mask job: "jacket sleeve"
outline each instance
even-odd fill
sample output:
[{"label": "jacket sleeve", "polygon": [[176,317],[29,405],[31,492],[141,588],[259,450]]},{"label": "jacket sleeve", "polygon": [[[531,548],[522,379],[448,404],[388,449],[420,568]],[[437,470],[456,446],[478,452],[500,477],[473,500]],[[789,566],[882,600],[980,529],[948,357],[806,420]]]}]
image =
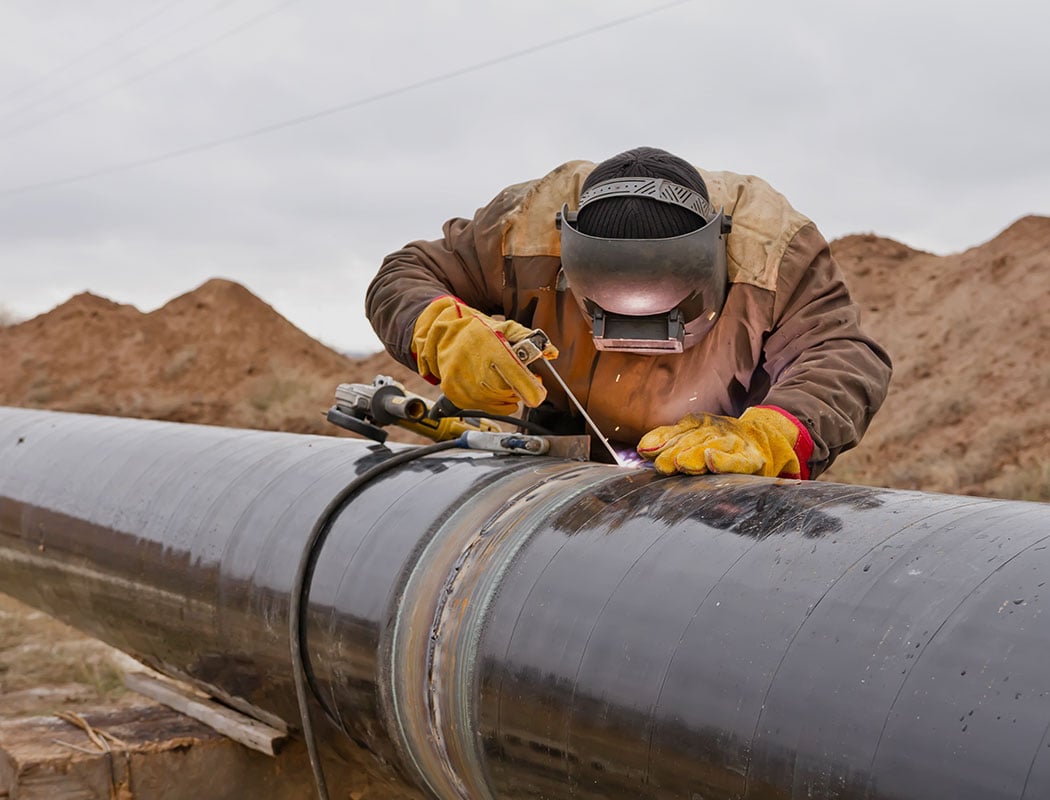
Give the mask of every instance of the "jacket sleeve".
[{"label": "jacket sleeve", "polygon": [[803,423],[813,438],[814,448],[809,464],[811,477],[815,477],[833,463],[838,454],[857,445],[886,395],[892,369],[889,354],[861,330],[859,322],[860,310],[850,297],[842,272],[831,255],[829,245],[811,223],[796,234],[781,263],[773,315],[773,327],[765,341],[764,358],[771,385],[764,402],[787,410]]},{"label": "jacket sleeve", "polygon": [[412,329],[420,313],[436,297],[451,293],[470,306],[489,314],[500,314],[503,277],[502,252],[502,222],[505,208],[510,199],[505,191],[491,203],[478,211],[472,220],[454,218],[444,224],[442,238],[432,241],[414,241],[386,257],[366,293],[366,315],[388,352],[397,360],[416,371],[417,365],[411,351]]}]

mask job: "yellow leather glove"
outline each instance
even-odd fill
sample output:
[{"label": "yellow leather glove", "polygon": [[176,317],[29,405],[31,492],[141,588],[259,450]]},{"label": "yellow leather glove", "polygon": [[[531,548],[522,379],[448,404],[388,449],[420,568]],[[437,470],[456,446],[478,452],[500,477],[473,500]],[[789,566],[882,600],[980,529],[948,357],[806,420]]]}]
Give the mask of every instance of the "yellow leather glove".
[{"label": "yellow leather glove", "polygon": [[[546,390],[538,377],[518,360],[509,345],[527,337],[531,331],[515,321],[497,321],[450,296],[442,296],[432,301],[420,315],[414,326],[412,350],[421,376],[433,383],[440,383],[443,392],[452,403],[463,409],[478,409],[501,415],[514,414],[520,401],[531,407],[537,407],[546,397]],[[542,354],[547,359],[557,358],[558,351],[549,344]]]},{"label": "yellow leather glove", "polygon": [[654,461],[655,468],[662,474],[683,473],[693,475],[708,473],[728,473],[751,474],[775,477],[809,478],[808,460],[813,450],[812,438],[802,423],[787,412],[774,406],[760,406],[747,409],[739,418],[707,414],[700,416],[687,415],[678,424],[658,427],[643,436],[637,448],[641,457]]}]

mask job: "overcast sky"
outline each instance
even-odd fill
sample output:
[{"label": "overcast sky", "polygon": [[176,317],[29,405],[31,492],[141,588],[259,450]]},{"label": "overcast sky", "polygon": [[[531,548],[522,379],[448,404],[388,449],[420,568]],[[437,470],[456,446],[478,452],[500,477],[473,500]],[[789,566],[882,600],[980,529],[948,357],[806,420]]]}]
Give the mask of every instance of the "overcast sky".
[{"label": "overcast sky", "polygon": [[85,290],[150,311],[215,276],[239,281],[312,336],[342,350],[369,351],[380,348],[363,314],[364,289],[385,254],[411,240],[436,238],[446,218],[470,215],[508,184],[540,176],[570,158],[599,160],[640,144],[664,147],[705,168],[757,174],[775,185],[830,238],[869,231],[942,255],[978,245],[1026,214],[1050,215],[1050,10],[1045,2],[922,1],[838,2],[586,0],[503,4],[473,0],[346,2],[331,0],[4,0],[0,13],[0,307],[23,318],[40,313]]}]

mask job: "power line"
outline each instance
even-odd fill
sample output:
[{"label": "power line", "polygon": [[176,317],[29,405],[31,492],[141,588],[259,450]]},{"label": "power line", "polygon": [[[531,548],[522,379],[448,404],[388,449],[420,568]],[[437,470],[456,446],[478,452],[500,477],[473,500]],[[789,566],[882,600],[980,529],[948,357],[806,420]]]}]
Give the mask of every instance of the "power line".
[{"label": "power line", "polygon": [[9,111],[3,115],[3,120],[7,121],[46,103],[51,99],[79,86],[89,81],[95,77],[131,60],[147,50],[213,14],[221,9],[234,3],[239,0],[220,0],[206,11],[191,18],[144,44],[123,54],[115,60],[103,65],[92,71],[85,72],[72,82],[51,91],[27,104]]},{"label": "power line", "polygon": [[106,47],[151,22],[169,9],[183,0],[170,0],[128,27],[108,37],[94,46],[72,58],[50,69],[33,81],[16,89],[0,98],[0,103],[4,103],[17,96],[36,88],[54,76],[63,72]]},{"label": "power line", "polygon": [[30,122],[0,131],[0,140],[4,140],[21,132],[34,129],[47,122],[109,95],[122,88],[139,82],[179,62],[197,54],[243,31],[300,0],[287,0],[255,16],[215,37],[201,44],[181,52],[102,91],[55,110],[51,113]]},{"label": "power line", "polygon": [[343,103],[324,109],[227,136],[187,146],[152,156],[120,163],[81,174],[9,188],[0,191],[0,198],[14,196],[102,177],[217,148],[234,142],[256,137],[315,121],[319,119],[357,108],[517,59],[647,17],[687,3],[693,0],[674,0],[665,4],[509,53],[395,88]]}]

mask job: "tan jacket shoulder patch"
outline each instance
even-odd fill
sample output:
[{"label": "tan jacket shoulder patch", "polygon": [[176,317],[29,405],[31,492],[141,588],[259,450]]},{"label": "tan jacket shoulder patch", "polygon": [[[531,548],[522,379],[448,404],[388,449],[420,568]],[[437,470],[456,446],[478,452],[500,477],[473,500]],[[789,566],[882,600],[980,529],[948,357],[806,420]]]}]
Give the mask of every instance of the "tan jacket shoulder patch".
[{"label": "tan jacket shoulder patch", "polygon": [[560,256],[560,235],[555,226],[555,216],[566,202],[572,210],[576,209],[582,184],[595,165],[592,161],[569,161],[540,179],[516,185],[506,190],[508,207],[504,217],[503,236],[503,256]]},{"label": "tan jacket shoulder patch", "polygon": [[[782,195],[761,179],[754,176],[699,170],[707,185],[712,206],[723,210],[734,219],[727,246],[728,273],[730,282],[749,284],[772,291],[776,288],[780,262],[794,237],[810,220],[795,210]],[[505,207],[502,229],[502,252],[505,257],[560,256],[560,236],[554,224],[555,215],[566,202],[572,211],[576,209],[582,184],[595,166],[593,162],[577,160],[565,163],[542,178],[508,187],[500,198]]]},{"label": "tan jacket shoulder patch", "polygon": [[745,283],[772,291],[776,289],[780,264],[790,243],[801,228],[810,223],[809,219],[795,210],[782,195],[764,181],[754,176],[700,170],[709,191],[711,204],[715,208],[724,208],[726,214],[732,216],[732,230],[728,238],[727,253],[729,280],[735,283]]}]

